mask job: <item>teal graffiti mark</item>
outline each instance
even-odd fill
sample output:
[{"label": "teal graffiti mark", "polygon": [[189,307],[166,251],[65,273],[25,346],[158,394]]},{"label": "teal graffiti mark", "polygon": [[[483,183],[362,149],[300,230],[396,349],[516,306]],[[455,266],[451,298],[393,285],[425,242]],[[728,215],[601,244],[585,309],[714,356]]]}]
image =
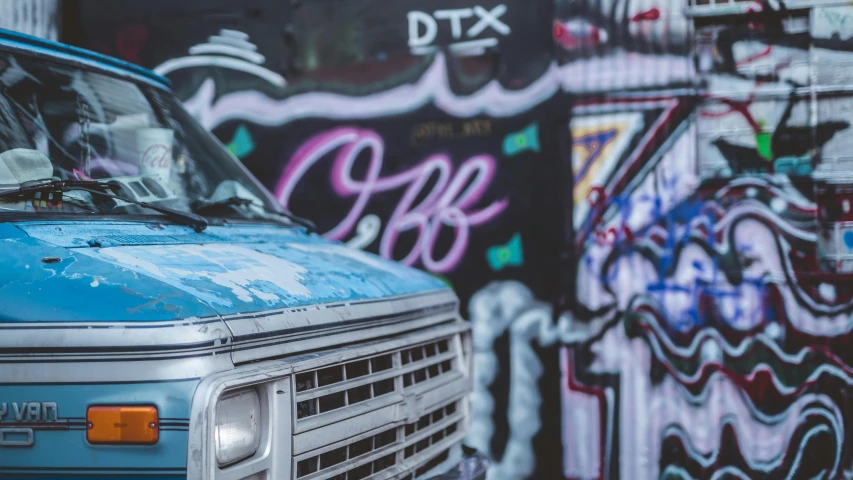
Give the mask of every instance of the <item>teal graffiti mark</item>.
[{"label": "teal graffiti mark", "polygon": [[540,152],[540,147],[538,135],[538,123],[534,123],[520,131],[511,133],[504,138],[503,145],[503,151],[506,156],[513,156],[528,151]]},{"label": "teal graffiti mark", "polygon": [[237,129],[231,141],[227,147],[236,157],[243,158],[252,153],[255,149],[255,145],[249,132],[245,125],[240,125]]},{"label": "teal graffiti mark", "polygon": [[487,260],[491,268],[497,272],[508,266],[521,266],[524,260],[523,255],[522,241],[520,233],[516,233],[506,245],[499,245],[491,247],[487,250]]},{"label": "teal graffiti mark", "polygon": [[812,159],[810,155],[806,155],[801,157],[787,156],[778,158],[774,163],[774,172],[782,174],[809,175],[812,171]]}]

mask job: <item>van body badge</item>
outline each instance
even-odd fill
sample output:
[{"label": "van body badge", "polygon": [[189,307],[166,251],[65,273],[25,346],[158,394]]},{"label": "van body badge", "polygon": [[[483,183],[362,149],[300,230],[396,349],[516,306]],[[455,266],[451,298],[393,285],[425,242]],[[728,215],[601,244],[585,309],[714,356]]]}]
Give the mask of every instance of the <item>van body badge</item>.
[{"label": "van body badge", "polygon": [[30,447],[34,445],[34,429],[49,427],[58,420],[57,406],[55,402],[0,402],[0,447]]}]

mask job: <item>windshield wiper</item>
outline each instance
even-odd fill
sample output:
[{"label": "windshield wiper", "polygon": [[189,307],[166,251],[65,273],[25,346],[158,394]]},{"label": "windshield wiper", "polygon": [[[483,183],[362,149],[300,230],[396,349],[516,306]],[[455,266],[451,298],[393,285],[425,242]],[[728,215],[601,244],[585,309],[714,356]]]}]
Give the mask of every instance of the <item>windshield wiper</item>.
[{"label": "windshield wiper", "polygon": [[192,201],[191,207],[194,212],[203,215],[217,212],[223,210],[224,207],[237,206],[243,206],[256,205],[252,200],[237,196],[233,196],[220,200],[212,202],[208,202],[201,200]]},{"label": "windshield wiper", "polygon": [[304,227],[310,232],[317,232],[316,225],[311,221],[295,215],[285,210],[276,210],[254,202],[253,200],[237,196],[232,196],[224,199],[211,202],[199,201],[194,202],[191,206],[192,210],[200,215],[209,214],[220,211],[225,207],[236,206],[254,206],[269,214],[281,216],[289,220],[294,223]]},{"label": "windshield wiper", "polygon": [[99,181],[64,180],[55,180],[46,182],[28,182],[15,189],[0,192],[0,200],[17,199],[24,200],[41,199],[40,193],[63,192],[78,190],[119,200],[159,212],[177,223],[192,227],[197,232],[202,232],[208,225],[207,219],[200,215],[132,199],[105,191],[104,189],[113,190],[118,188],[114,183]]}]

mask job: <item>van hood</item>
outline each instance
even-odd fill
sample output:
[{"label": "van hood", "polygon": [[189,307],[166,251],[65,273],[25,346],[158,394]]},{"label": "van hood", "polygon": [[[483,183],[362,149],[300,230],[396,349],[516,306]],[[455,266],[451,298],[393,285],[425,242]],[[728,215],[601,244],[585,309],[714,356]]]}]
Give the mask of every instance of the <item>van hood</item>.
[{"label": "van hood", "polygon": [[0,224],[0,321],[10,322],[57,321],[158,321],[246,313],[311,305],[385,298],[447,288],[443,283],[431,275],[337,243],[288,227],[235,225],[211,227],[199,234],[186,227],[123,222],[43,222],[39,223]]}]

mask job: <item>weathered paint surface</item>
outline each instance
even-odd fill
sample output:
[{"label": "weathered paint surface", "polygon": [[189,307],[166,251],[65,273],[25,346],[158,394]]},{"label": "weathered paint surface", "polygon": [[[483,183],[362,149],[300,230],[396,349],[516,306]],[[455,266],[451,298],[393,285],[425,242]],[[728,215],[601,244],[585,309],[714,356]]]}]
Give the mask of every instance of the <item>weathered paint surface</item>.
[{"label": "weathered paint surface", "polygon": [[428,274],[402,266],[368,253],[351,249],[292,228],[245,226],[211,227],[200,235],[180,226],[158,226],[135,223],[108,224],[63,222],[54,224],[2,224],[0,230],[0,321],[153,321],[261,311],[321,303],[373,299],[447,288],[439,280]]}]

